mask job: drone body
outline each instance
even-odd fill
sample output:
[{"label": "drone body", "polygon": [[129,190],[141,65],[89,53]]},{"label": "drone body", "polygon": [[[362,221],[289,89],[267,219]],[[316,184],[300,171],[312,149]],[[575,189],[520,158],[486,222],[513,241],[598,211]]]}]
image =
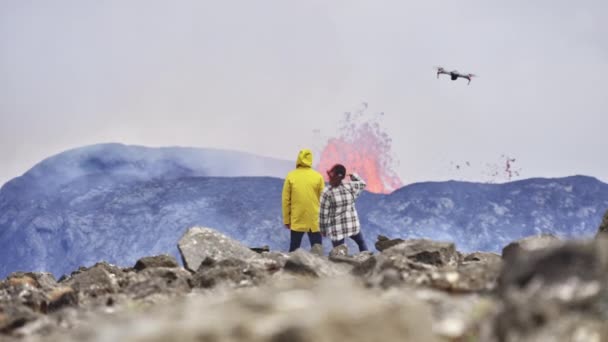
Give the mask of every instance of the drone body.
[{"label": "drone body", "polygon": [[464,74],[460,73],[456,70],[450,71],[445,70],[443,67],[436,67],[437,71],[437,78],[439,78],[439,75],[444,74],[449,75],[451,80],[454,81],[458,79],[459,78],[463,78],[468,80],[468,84],[470,84],[472,78],[476,76],[476,75],[470,73],[468,74]]}]

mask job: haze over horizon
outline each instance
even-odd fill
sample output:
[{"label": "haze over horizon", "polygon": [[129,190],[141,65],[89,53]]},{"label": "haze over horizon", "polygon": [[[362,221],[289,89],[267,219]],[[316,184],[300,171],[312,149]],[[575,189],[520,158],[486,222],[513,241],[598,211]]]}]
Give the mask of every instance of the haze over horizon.
[{"label": "haze over horizon", "polygon": [[[391,157],[400,162],[394,168],[404,184],[451,179],[481,181],[506,179],[500,171],[506,159],[514,158],[515,179],[534,177],[558,177],[583,174],[608,182],[608,160],[604,156],[604,128],[608,126],[608,98],[600,84],[608,75],[608,24],[601,17],[608,5],[598,0],[575,2],[561,1],[466,1],[455,3],[436,1],[307,1],[218,2],[185,0],[175,2],[151,0],[89,2],[62,0],[48,2],[5,0],[0,5],[0,186],[45,158],[68,149],[99,143],[112,142],[148,146],[187,146],[236,150],[293,161],[299,148],[310,147],[319,152],[325,141],[340,134],[338,126],[344,112],[355,111],[365,102],[368,116],[384,113],[378,123],[391,139]],[[464,80],[435,79],[434,65],[480,75],[467,86]]]}]

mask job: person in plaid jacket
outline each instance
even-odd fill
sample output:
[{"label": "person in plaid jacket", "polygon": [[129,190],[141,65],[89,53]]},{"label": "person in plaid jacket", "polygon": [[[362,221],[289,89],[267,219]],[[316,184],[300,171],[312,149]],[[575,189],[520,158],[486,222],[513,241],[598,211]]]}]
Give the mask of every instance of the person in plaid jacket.
[{"label": "person in plaid jacket", "polygon": [[344,244],[345,238],[349,237],[355,241],[359,248],[360,252],[368,250],[360,228],[360,224],[355,206],[355,201],[365,188],[367,184],[356,173],[350,174],[350,182],[346,183],[342,182],[346,174],[346,168],[340,164],[335,164],[327,173],[329,180],[329,185],[325,187],[321,196],[320,204],[319,223],[321,234],[330,238],[334,247]]}]

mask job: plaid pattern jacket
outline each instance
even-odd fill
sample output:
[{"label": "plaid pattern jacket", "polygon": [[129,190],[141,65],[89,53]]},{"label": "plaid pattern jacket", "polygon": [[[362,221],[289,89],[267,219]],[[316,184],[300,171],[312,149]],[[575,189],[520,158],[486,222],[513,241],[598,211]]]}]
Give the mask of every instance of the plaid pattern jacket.
[{"label": "plaid pattern jacket", "polygon": [[360,224],[355,206],[355,200],[366,187],[366,183],[356,174],[351,174],[351,182],[342,184],[338,187],[326,186],[321,196],[319,218],[320,231],[327,236],[333,241],[338,241],[350,236],[357,235],[360,231]]}]

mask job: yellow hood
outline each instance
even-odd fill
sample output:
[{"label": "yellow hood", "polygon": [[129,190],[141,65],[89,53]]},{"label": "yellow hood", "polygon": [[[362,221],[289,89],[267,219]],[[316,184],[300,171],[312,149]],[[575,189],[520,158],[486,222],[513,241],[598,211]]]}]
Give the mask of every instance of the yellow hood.
[{"label": "yellow hood", "polygon": [[312,167],[313,158],[312,151],[309,149],[303,149],[299,151],[298,158],[297,157],[296,167],[308,167],[308,168]]}]

